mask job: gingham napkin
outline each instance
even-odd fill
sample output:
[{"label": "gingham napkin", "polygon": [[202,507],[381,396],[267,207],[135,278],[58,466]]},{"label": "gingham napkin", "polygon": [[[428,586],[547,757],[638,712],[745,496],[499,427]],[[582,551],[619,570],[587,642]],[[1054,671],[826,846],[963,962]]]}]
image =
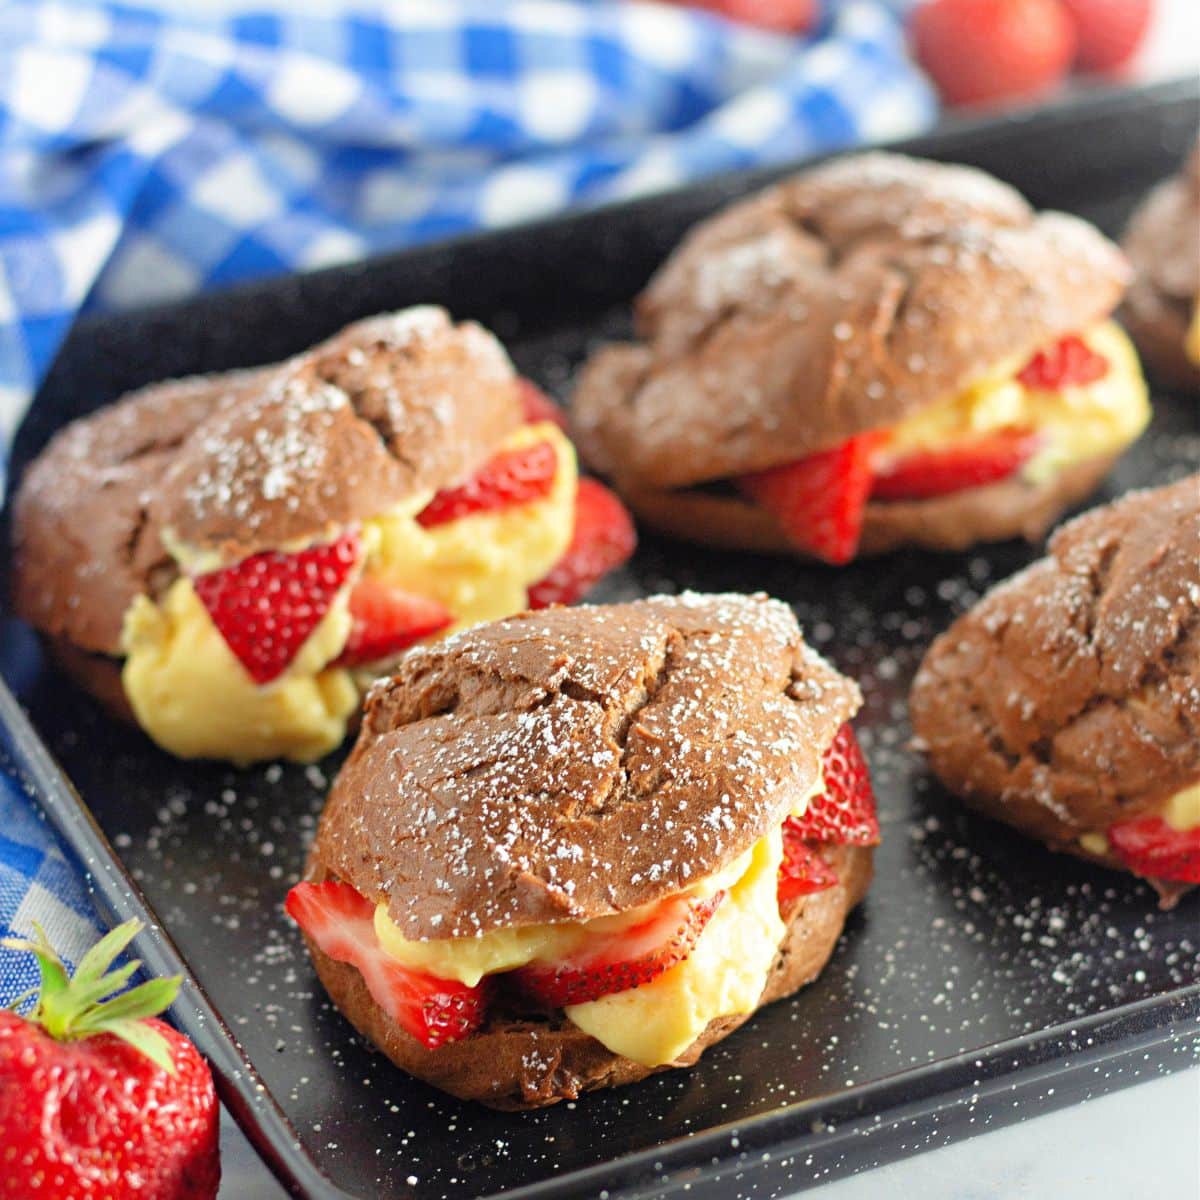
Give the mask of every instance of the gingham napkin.
[{"label": "gingham napkin", "polygon": [[[96,916],[74,866],[67,862],[53,837],[42,824],[16,779],[0,768],[0,933],[19,932],[23,937],[32,933],[32,922],[38,921],[63,957],[73,964],[96,938]],[[0,1007],[4,1007],[38,981],[38,969],[33,956],[0,947]]]},{"label": "gingham napkin", "polygon": [[[933,119],[933,95],[904,52],[903,30],[890,8],[870,0],[830,0],[814,33],[802,40],[760,33],[688,9],[647,3],[562,0],[407,0],[328,16],[284,5],[207,16],[178,5],[170,14],[131,4],[9,0],[0,4],[0,462],[36,385],[76,313],[163,300],[257,275],[317,267],[375,251],[664,187],[704,174],[910,133]],[[68,881],[42,831],[22,819],[23,802],[0,793],[0,925],[27,929],[30,914],[66,893]],[[10,986],[0,958],[0,1003]],[[63,928],[68,953],[81,939]]]}]

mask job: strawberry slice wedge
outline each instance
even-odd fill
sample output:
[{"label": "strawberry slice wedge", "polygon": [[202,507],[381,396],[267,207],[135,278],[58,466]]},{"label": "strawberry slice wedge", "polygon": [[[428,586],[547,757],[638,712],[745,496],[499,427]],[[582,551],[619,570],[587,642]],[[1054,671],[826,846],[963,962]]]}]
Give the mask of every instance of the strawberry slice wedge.
[{"label": "strawberry slice wedge", "polygon": [[876,845],[880,840],[875,799],[866,763],[850,724],[843,724],[823,758],[824,792],[810,800],[803,815],[786,817],[783,825],[784,855],[780,870],[778,896],[781,906],[799,896],[817,892],[837,884],[837,874],[815,851],[818,844]]},{"label": "strawberry slice wedge", "polygon": [[549,396],[528,379],[523,377],[518,380],[521,401],[524,411],[525,420],[528,425],[546,421],[552,422],[565,432],[568,428],[566,414]]},{"label": "strawberry slice wedge", "polygon": [[1034,454],[1042,443],[1039,435],[1027,430],[1003,430],[940,449],[919,451],[876,471],[871,493],[871,499],[886,501],[927,499],[998,481],[1010,476]]},{"label": "strawberry slice wedge", "polygon": [[449,626],[453,620],[453,614],[439,602],[431,598],[400,590],[379,579],[364,574],[350,593],[349,604],[352,626],[342,653],[332,665],[352,667],[387,659],[419,641]]},{"label": "strawberry slice wedge", "polygon": [[569,959],[552,964],[533,963],[512,972],[514,981],[524,993],[550,1008],[585,1003],[650,982],[690,956],[700,934],[725,896],[721,890],[705,900],[680,895],[663,901],[646,920],[621,931],[593,937],[587,946]]},{"label": "strawberry slice wedge", "polygon": [[620,500],[610,491],[594,480],[583,478],[578,481],[575,505],[575,525],[572,540],[564,555],[545,577],[528,589],[529,608],[538,609],[554,604],[569,604],[579,599],[603,576],[623,564],[636,548],[636,535],[632,520]]},{"label": "strawberry slice wedge", "polygon": [[358,969],[374,1001],[404,1029],[431,1050],[474,1033],[486,1017],[489,987],[482,983],[476,988],[406,967],[383,952],[374,930],[374,906],[350,885],[336,880],[319,883],[303,882],[290,889],[285,905],[286,911],[327,956]]},{"label": "strawberry slice wedge", "polygon": [[789,817],[783,824],[783,857],[780,868],[777,891],[778,902],[781,908],[800,896],[812,894],[828,889],[837,883],[837,875],[798,829],[796,819]]},{"label": "strawberry slice wedge", "polygon": [[772,514],[795,543],[813,555],[834,565],[849,562],[857,551],[865,507],[872,488],[872,463],[881,437],[872,433],[854,437],[837,447],[785,465],[742,476],[735,482],[749,497]]},{"label": "strawberry slice wedge", "polygon": [[876,845],[880,839],[875,799],[866,763],[850,724],[843,724],[823,758],[825,791],[810,801],[802,817],[788,818],[794,829],[804,840],[837,844]]},{"label": "strawberry slice wedge", "polygon": [[1200,884],[1200,827],[1187,830],[1177,830],[1160,817],[1145,817],[1111,826],[1106,833],[1114,854],[1130,871],[1143,876],[1157,879]]},{"label": "strawberry slice wedge", "polygon": [[1109,373],[1108,359],[1094,351],[1078,336],[1070,335],[1044,350],[1037,352],[1015,378],[1026,387],[1035,390],[1056,390],[1071,386],[1083,386],[1097,381]]},{"label": "strawberry slice wedge", "polygon": [[283,673],[328,611],[331,603],[361,559],[361,544],[357,533],[350,530],[336,540],[292,554],[264,552],[249,557],[229,567],[195,577],[192,582],[197,595],[230,648],[256,683],[264,685]]},{"label": "strawberry slice wedge", "polygon": [[500,452],[488,461],[473,477],[461,485],[439,491],[417,516],[418,523],[427,529],[473,514],[500,509],[544,498],[552,490],[557,469],[557,454],[550,442],[537,442],[517,449]]}]

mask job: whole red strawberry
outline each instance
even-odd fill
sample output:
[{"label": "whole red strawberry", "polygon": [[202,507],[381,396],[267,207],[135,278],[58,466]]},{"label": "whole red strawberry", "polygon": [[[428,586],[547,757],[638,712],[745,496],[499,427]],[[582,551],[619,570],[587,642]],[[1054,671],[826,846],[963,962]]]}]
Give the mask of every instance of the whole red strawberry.
[{"label": "whole red strawberry", "polygon": [[1152,0],[1061,0],[1075,23],[1078,43],[1076,66],[1080,71],[1118,76],[1130,66],[1148,31],[1153,14]]},{"label": "whole red strawberry", "polygon": [[731,20],[785,33],[799,34],[808,31],[815,22],[818,12],[818,0],[672,0],[672,2],[713,11]]},{"label": "whole red strawberry", "polygon": [[1040,96],[1054,89],[1066,77],[1076,51],[1075,27],[1058,0],[927,0],[913,12],[911,26],[914,55],[934,81],[943,99],[951,105],[981,105]]},{"label": "whole red strawberry", "polygon": [[45,1200],[212,1200],[219,1184],[218,1109],[211,1073],[192,1043],[154,1016],[172,1002],[179,989],[179,978],[152,980],[116,995],[138,968],[136,961],[108,970],[141,927],[135,919],[115,928],[84,956],[71,978],[39,927],[36,941],[5,940],[6,949],[27,949],[37,956],[42,977],[36,1005],[28,1019],[12,1010],[0,1011],[0,1193],[7,1197],[39,1197]]}]

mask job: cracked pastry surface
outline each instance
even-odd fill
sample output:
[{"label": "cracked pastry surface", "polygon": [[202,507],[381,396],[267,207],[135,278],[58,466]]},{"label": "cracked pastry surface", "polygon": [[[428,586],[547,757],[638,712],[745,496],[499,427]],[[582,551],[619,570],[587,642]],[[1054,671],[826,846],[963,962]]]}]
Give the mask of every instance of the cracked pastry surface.
[{"label": "cracked pastry surface", "polygon": [[1160,878],[1145,866],[1136,872],[1150,878],[1168,903],[1187,887],[1200,859],[1189,860],[1192,837],[1200,844],[1200,815],[1183,802],[1200,782],[1200,476],[1193,475],[1167,487],[1135,493],[1068,523],[1051,538],[1049,555],[995,588],[933,643],[915,678],[909,703],[914,729],[938,777],[970,804],[1052,846],[1133,870],[1113,842],[1113,830],[1161,820],[1169,828],[1158,830],[1168,849],[1174,839],[1180,878]]},{"label": "cracked pastry surface", "polygon": [[1121,313],[1122,319],[1133,336],[1154,377],[1171,386],[1200,394],[1200,142],[1196,144],[1180,172],[1157,186],[1134,213],[1122,243],[1136,273]]},{"label": "cracked pastry surface", "polygon": [[[859,704],[858,689],[804,645],[790,610],[780,602],[733,597],[643,600],[620,606],[528,614],[472,630],[405,656],[397,673],[377,683],[368,696],[359,740],[337,779],[321,820],[317,850],[324,865],[361,889],[389,895],[389,916],[406,937],[469,936],[507,924],[602,917],[661,898],[743,854],[818,777],[821,751]],[[668,822],[688,830],[687,853]],[[389,882],[397,875],[406,883],[394,896]],[[470,788],[471,809],[463,807],[463,786]]]},{"label": "cracked pastry surface", "polygon": [[[692,1061],[761,1005],[815,977],[832,949],[846,915],[864,894],[870,875],[870,846],[831,844],[821,850],[837,881],[810,896],[777,898],[781,824],[823,786],[822,758],[860,702],[858,690],[805,645],[788,607],[763,597],[682,595],[607,607],[546,610],[475,628],[410,653],[370,691],[358,742],[332,787],[309,859],[310,882],[341,881],[374,906],[374,935],[393,960],[471,985],[497,983],[487,1015],[470,1035],[429,1049],[387,1014],[360,970],[325,953],[318,937],[307,937],[319,974],[342,1011],[402,1067],[454,1093],[501,1107],[539,1105]],[[589,937],[635,929],[663,906],[713,898],[717,908],[686,957],[652,980],[577,1004],[522,1007],[505,988],[506,973],[532,962],[576,955]]]},{"label": "cracked pastry surface", "polygon": [[[275,366],[150,386],[62,430],[25,474],[14,510],[15,606],[81,680],[175,754],[251,760],[285,755],[308,760],[339,743],[375,660],[394,658],[386,639],[361,635],[372,619],[396,647],[462,623],[501,616],[527,606],[529,589],[561,560],[572,539],[577,511],[574,449],[552,420],[528,419],[519,382],[501,345],[477,324],[454,324],[440,308],[417,308],[360,321],[317,347]],[[311,627],[271,664],[270,642],[296,614]],[[319,611],[305,587],[332,579]],[[448,497],[455,503],[429,518],[429,505]],[[477,481],[498,477],[489,496]]]},{"label": "cracked pastry surface", "polygon": [[[636,303],[636,343],[605,346],[585,365],[572,401],[573,426],[584,458],[612,477],[639,515],[681,537],[783,552],[804,550],[758,496],[739,495],[739,480],[843,447],[864,436],[895,438],[891,450],[953,446],[1016,426],[1041,435],[1040,460],[1017,464],[1010,476],[892,505],[867,487],[860,548],[869,553],[911,543],[942,547],[956,528],[957,544],[1043,531],[1055,514],[1090,490],[1149,417],[1137,358],[1107,318],[1121,298],[1130,273],[1121,253],[1086,222],[1062,213],[1036,213],[1016,191],[981,172],[879,153],[843,158],[795,176],[729,207],[696,227],[655,275]],[[1083,343],[1110,362],[1106,380],[1021,383],[1024,368],[1065,339]],[[1057,428],[1043,418],[1052,410],[1063,413]],[[971,494],[989,490],[986,504]]]}]

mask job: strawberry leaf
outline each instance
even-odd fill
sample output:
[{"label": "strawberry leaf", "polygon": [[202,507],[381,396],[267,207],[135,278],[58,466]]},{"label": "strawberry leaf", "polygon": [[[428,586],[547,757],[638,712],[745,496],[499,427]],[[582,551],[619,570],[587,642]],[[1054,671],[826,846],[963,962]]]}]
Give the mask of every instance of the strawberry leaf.
[{"label": "strawberry leaf", "polygon": [[73,997],[77,1004],[84,1008],[88,1007],[112,995],[124,987],[140,965],[140,960],[134,960],[92,982],[86,982],[81,986],[79,982],[79,972],[77,971],[71,983]]},{"label": "strawberry leaf", "polygon": [[[34,940],[18,938],[7,938],[0,941],[0,945],[9,950],[30,952],[34,954],[39,966],[40,984],[36,992],[39,998],[39,1009],[47,1004],[53,1007],[56,1001],[69,987],[69,979],[64,965],[50,943],[41,925],[34,921]],[[27,993],[20,998],[21,1003],[28,997]]]},{"label": "strawberry leaf", "polygon": [[81,1030],[85,1025],[89,1032],[107,1031],[112,1023],[128,1020],[137,1020],[159,1014],[172,1004],[179,991],[181,980],[179,976],[149,980],[104,1003],[95,1005],[76,1025]]},{"label": "strawberry leaf", "polygon": [[160,1032],[141,1019],[129,1019],[106,1026],[104,1030],[128,1043],[158,1066],[172,1076],[177,1073],[167,1040]]},{"label": "strawberry leaf", "polygon": [[141,926],[136,920],[129,920],[115,927],[83,955],[76,968],[73,978],[76,984],[88,984],[99,981],[117,958],[131,942]]},{"label": "strawberry leaf", "polygon": [[[72,979],[40,926],[35,924],[35,940],[4,939],[5,948],[30,951],[38,960],[41,978],[36,1007],[28,1019],[58,1041],[75,1040],[106,1032],[128,1042],[162,1068],[175,1073],[167,1042],[144,1020],[165,1010],[175,999],[181,983],[180,976],[150,980],[128,990],[121,991],[141,965],[137,959],[109,971],[111,965],[142,928],[142,923],[134,918],[113,929],[84,954]],[[29,993],[17,1000],[22,1003]]]}]

